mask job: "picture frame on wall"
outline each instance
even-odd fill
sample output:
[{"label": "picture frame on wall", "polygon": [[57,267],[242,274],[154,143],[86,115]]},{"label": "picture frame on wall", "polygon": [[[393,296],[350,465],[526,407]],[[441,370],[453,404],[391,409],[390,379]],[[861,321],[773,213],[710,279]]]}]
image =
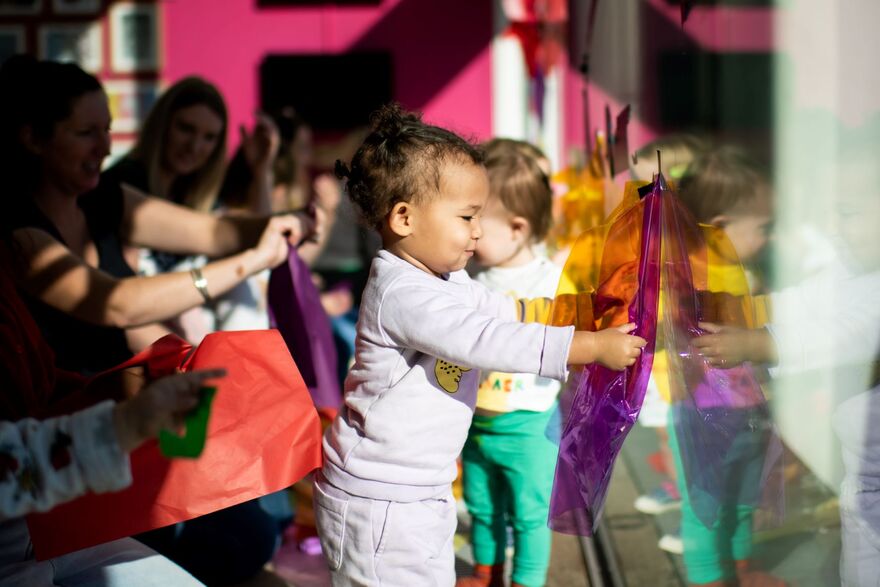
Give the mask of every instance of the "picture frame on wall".
[{"label": "picture frame on wall", "polygon": [[115,73],[130,73],[159,70],[160,64],[159,4],[113,3],[110,9],[109,14],[111,45],[111,68]]},{"label": "picture frame on wall", "polygon": [[103,85],[107,95],[112,119],[111,129],[113,133],[134,133],[138,132],[149,111],[158,98],[160,91],[159,83],[152,81],[128,80],[106,80]]},{"label": "picture frame on wall", "polygon": [[43,5],[43,0],[0,0],[0,16],[7,15],[33,15],[38,14],[42,11]]},{"label": "picture frame on wall", "polygon": [[15,25],[0,25],[0,65],[13,55],[25,52],[26,48],[25,43],[25,30],[23,26]]},{"label": "picture frame on wall", "polygon": [[96,22],[78,23],[48,24],[39,28],[39,58],[61,62],[71,62],[76,63],[85,70],[92,73],[100,73],[103,66],[103,51],[101,23]]},{"label": "picture frame on wall", "polygon": [[100,10],[102,6],[102,0],[52,0],[52,9],[55,14],[87,15],[92,14],[97,14]]}]

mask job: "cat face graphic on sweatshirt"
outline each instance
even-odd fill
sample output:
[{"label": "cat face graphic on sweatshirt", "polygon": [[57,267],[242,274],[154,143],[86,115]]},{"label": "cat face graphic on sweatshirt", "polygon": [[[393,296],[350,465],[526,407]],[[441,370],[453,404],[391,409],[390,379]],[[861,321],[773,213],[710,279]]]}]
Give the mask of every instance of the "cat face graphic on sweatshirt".
[{"label": "cat face graphic on sweatshirt", "polygon": [[434,371],[438,383],[443,389],[449,393],[455,393],[458,391],[461,378],[464,372],[470,371],[471,368],[461,367],[441,359],[436,359]]}]

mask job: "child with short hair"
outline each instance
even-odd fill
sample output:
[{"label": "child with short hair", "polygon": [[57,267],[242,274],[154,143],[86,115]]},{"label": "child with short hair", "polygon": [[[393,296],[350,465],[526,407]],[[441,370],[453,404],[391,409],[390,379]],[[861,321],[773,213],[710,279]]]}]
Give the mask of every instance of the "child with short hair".
[{"label": "child with short hair", "polygon": [[[549,562],[552,535],[547,523],[558,447],[545,434],[549,420],[556,410],[559,382],[529,373],[486,372],[477,394],[476,412],[463,452],[464,498],[472,518],[471,535],[475,564],[474,576],[458,579],[457,587],[502,587],[508,524],[513,528],[514,545],[512,587],[537,587],[544,585]],[[475,275],[475,280],[492,290],[522,298],[554,297],[563,270],[535,247],[547,235],[552,218],[552,192],[548,179],[535,156],[521,146],[521,142],[508,139],[494,139],[485,146],[490,195],[482,218],[483,235],[477,244],[475,259],[485,269]]]},{"label": "child with short hair", "polygon": [[453,539],[457,518],[450,485],[457,473],[456,460],[466,439],[475,403],[479,369],[529,372],[561,380],[566,374],[566,365],[599,362],[615,370],[633,364],[646,341],[627,334],[634,325],[596,332],[573,332],[573,328],[518,323],[519,303],[473,282],[463,270],[482,236],[481,219],[490,191],[481,151],[454,133],[422,122],[420,117],[391,104],[374,115],[372,130],[353,158],[350,169],[338,162],[337,173],[348,178],[347,190],[364,220],[381,234],[383,247],[375,258],[363,296],[356,343],[356,359],[345,385],[345,403],[324,437],[325,462],[315,482],[316,517],[323,550],[336,585],[454,585]]},{"label": "child with short hair", "polygon": [[[773,587],[785,585],[784,581],[751,569],[753,497],[760,484],[770,427],[769,416],[761,405],[730,408],[724,418],[748,421],[748,426],[735,431],[736,438],[725,458],[724,485],[726,502],[721,504],[717,522],[708,529],[695,513],[686,483],[677,430],[670,421],[668,428],[670,445],[675,460],[678,488],[682,496],[682,536],[684,561],[689,583],[693,585],[722,586],[738,580],[741,585],[758,584]],[[741,271],[739,263],[752,263],[768,242],[769,230],[773,219],[772,190],[769,178],[763,168],[741,149],[729,145],[708,150],[690,164],[680,182],[679,197],[698,223],[713,225],[722,229],[736,253],[733,259],[720,258],[709,269],[708,282],[729,285],[743,281],[735,278]],[[755,292],[753,284],[742,284],[740,291],[724,287],[727,293],[744,296]],[[715,328],[711,324],[700,324],[709,333]],[[673,404],[672,411],[689,408]],[[694,345],[701,346],[698,337]]]}]

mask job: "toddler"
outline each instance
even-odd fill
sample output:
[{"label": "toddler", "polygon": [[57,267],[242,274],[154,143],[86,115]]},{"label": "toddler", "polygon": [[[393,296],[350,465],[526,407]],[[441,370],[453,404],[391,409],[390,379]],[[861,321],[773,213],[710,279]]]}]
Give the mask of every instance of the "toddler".
[{"label": "toddler", "polygon": [[372,130],[347,167],[338,162],[337,173],[348,179],[347,190],[365,222],[379,231],[383,246],[373,261],[361,305],[354,364],[345,383],[344,404],[324,438],[325,460],[315,482],[316,522],[334,585],[451,586],[455,583],[453,539],[457,519],[450,486],[457,473],[456,459],[465,443],[475,404],[479,370],[528,372],[555,379],[565,378],[567,364],[600,363],[619,370],[633,363],[646,341],[628,334],[633,325],[597,332],[574,332],[572,328],[519,323],[522,304],[473,282],[463,270],[483,233],[481,223],[490,191],[482,153],[455,133],[426,123],[392,104],[374,115]]}]

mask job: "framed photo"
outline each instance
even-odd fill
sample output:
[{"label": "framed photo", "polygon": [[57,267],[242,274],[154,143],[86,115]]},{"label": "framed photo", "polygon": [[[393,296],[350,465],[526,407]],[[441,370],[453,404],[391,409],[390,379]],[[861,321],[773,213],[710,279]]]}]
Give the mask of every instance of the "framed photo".
[{"label": "framed photo", "polygon": [[42,26],[39,30],[39,54],[41,59],[63,62],[75,62],[85,70],[94,73],[99,73],[103,66],[102,55],[102,38],[100,22],[90,22],[71,24],[51,24]]},{"label": "framed photo", "polygon": [[55,14],[74,14],[78,15],[87,14],[97,14],[101,8],[102,0],[52,0],[52,9]]},{"label": "framed photo", "polygon": [[41,13],[43,6],[43,0],[0,0],[0,15],[31,15]]},{"label": "framed photo", "polygon": [[126,73],[158,70],[160,65],[159,4],[116,3],[111,6],[109,19],[111,28],[111,65],[114,72]]},{"label": "framed photo", "polygon": [[22,53],[26,51],[25,42],[25,32],[24,27],[15,25],[4,26],[0,26],[0,64],[13,55],[18,53]]},{"label": "framed photo", "polygon": [[111,114],[113,120],[111,127],[113,133],[135,133],[139,131],[141,124],[157,99],[160,93],[160,87],[158,82],[130,80],[110,80],[103,83],[107,95]]}]

